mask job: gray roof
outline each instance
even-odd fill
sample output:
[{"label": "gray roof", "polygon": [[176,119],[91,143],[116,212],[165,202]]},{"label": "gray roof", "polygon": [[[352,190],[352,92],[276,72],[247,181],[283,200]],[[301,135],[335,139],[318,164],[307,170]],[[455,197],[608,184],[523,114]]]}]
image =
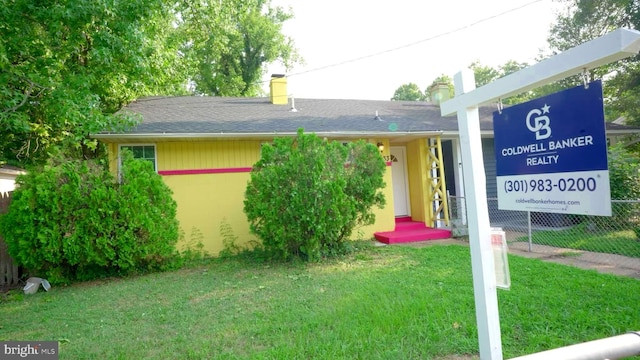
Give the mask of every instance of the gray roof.
[{"label": "gray roof", "polygon": [[[291,98],[288,105],[274,105],[266,98],[245,98],[186,96],[179,97],[151,97],[138,99],[123,108],[121,112],[132,112],[142,115],[142,123],[125,133],[129,135],[229,134],[295,133],[299,127],[307,132],[328,133],[385,133],[439,132],[457,134],[458,128],[456,116],[441,117],[439,106],[428,102],[323,99],[294,99],[296,112],[291,111]],[[491,133],[493,129],[492,120],[496,107],[484,106],[479,110],[481,131]],[[607,123],[607,129],[613,126],[619,131],[627,127]]]},{"label": "gray roof", "polygon": [[636,133],[640,131],[640,127],[634,126],[629,126],[613,122],[607,122],[606,124],[605,122],[607,132],[619,132],[630,133],[632,132]]},{"label": "gray roof", "polygon": [[[298,128],[304,128],[306,132],[385,132],[394,131],[403,132],[448,131],[457,132],[457,121],[455,116],[442,117],[438,106],[430,103],[405,101],[343,100],[308,99],[294,99],[297,112],[291,112],[291,99],[288,105],[272,105],[268,98],[242,98],[185,96],[183,97],[157,97],[143,98],[133,102],[121,110],[140,114],[143,118],[142,124],[127,132],[133,134],[151,134],[218,133],[222,132],[249,134],[253,133],[296,132]],[[492,115],[493,109],[486,107],[480,112],[482,129],[491,131]]]}]

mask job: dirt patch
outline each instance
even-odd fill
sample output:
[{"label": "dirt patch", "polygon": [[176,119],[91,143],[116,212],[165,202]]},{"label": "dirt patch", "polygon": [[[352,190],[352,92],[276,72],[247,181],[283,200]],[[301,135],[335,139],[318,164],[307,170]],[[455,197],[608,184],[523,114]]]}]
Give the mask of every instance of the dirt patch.
[{"label": "dirt patch", "polygon": [[441,358],[443,360],[476,360],[481,358],[477,355],[451,355]]}]

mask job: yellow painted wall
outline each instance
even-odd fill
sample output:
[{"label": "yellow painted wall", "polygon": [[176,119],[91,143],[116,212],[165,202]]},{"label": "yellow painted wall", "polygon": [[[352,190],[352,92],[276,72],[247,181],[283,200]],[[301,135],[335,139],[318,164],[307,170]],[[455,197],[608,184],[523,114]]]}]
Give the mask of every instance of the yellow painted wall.
[{"label": "yellow painted wall", "polygon": [[260,141],[216,141],[214,142],[161,142],[156,144],[157,154],[158,170],[175,170],[196,169],[227,168],[250,167],[259,160],[260,154]]},{"label": "yellow painted wall", "polygon": [[[373,234],[376,232],[387,231],[393,231],[395,227],[395,215],[393,193],[392,173],[391,166],[387,166],[384,179],[386,186],[383,190],[386,202],[385,206],[382,210],[374,207],[374,211],[376,218],[376,223],[372,225],[366,226],[356,230],[352,237],[354,239],[366,239],[373,238]],[[384,147],[384,148],[381,154],[385,160],[389,160],[390,152],[390,143],[388,139],[368,139],[367,142],[377,146],[380,142]]]},{"label": "yellow painted wall", "polygon": [[376,223],[372,225],[366,226],[355,230],[352,239],[368,239],[373,238],[374,232],[387,231],[393,231],[395,227],[395,219],[393,201],[393,197],[392,178],[391,167],[387,166],[384,178],[386,186],[383,190],[386,202],[385,206],[382,210],[374,207],[374,211],[376,218]]},{"label": "yellow painted wall", "polygon": [[223,249],[223,238],[219,232],[224,221],[230,225],[234,236],[237,236],[237,245],[245,245],[251,240],[255,240],[254,236],[250,234],[247,220],[243,210],[244,193],[249,177],[249,173],[227,173],[225,174],[208,174],[163,176],[163,180],[174,192],[173,196],[178,205],[178,219],[185,237],[177,248],[183,248],[191,242],[202,241],[204,248],[209,254],[216,255]]},{"label": "yellow painted wall", "polygon": [[426,148],[425,139],[418,139],[410,142],[406,145],[407,161],[409,184],[410,202],[412,219],[415,221],[421,221],[426,222],[429,213],[427,207],[426,196],[427,184],[426,153]]},{"label": "yellow painted wall", "polygon": [[106,143],[108,154],[108,159],[109,171],[115,176],[118,172],[118,145],[114,143],[108,143],[107,145]]},{"label": "yellow painted wall", "polygon": [[[247,172],[239,173],[223,173],[183,175],[163,175],[163,180],[172,189],[174,198],[178,204],[177,215],[184,238],[178,245],[179,249],[201,240],[205,250],[212,255],[217,255],[223,248],[223,238],[219,231],[224,221],[230,226],[239,246],[257,239],[250,233],[248,223],[243,210],[244,191],[251,175]],[[172,170],[187,170],[233,168],[248,168],[259,160],[261,141],[228,140],[228,141],[156,142],[157,171]],[[387,167],[384,180],[387,186],[384,190],[387,205],[382,209],[375,208],[376,224],[354,230],[353,238],[372,238],[375,231],[390,231],[394,229],[393,194],[392,190],[391,167]],[[119,144],[108,144],[111,171],[117,173]],[[388,141],[384,140],[386,153],[389,148]],[[368,140],[375,144],[380,140]]]},{"label": "yellow painted wall", "polygon": [[[249,177],[249,172],[187,175],[171,175],[162,177],[174,192],[174,198],[178,204],[178,218],[185,236],[184,243],[178,244],[179,249],[200,238],[207,252],[214,255],[223,249],[223,239],[220,233],[220,228],[223,222],[228,223],[237,239],[236,245],[244,245],[256,238],[250,234],[248,223],[243,212],[244,193]],[[158,170],[180,170],[242,168],[250,167],[259,160],[261,141],[216,141],[214,142],[160,142],[156,144]]]}]

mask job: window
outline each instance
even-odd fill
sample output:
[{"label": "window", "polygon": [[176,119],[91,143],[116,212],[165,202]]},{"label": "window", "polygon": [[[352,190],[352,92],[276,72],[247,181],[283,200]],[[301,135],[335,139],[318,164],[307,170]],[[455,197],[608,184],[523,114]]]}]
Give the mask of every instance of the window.
[{"label": "window", "polygon": [[120,151],[126,149],[132,152],[134,159],[142,159],[150,161],[153,165],[154,171],[157,171],[156,160],[156,152],[155,145],[120,145]]}]

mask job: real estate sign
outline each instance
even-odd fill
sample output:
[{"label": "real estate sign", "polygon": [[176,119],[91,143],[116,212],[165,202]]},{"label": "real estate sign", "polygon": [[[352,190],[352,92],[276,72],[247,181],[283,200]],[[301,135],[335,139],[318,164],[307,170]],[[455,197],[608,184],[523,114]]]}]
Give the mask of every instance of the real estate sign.
[{"label": "real estate sign", "polygon": [[579,86],[494,112],[493,120],[495,140],[498,205],[499,209],[511,210],[611,216],[609,174],[607,164],[607,148],[605,132],[602,85],[600,81],[594,81],[585,86]]}]

